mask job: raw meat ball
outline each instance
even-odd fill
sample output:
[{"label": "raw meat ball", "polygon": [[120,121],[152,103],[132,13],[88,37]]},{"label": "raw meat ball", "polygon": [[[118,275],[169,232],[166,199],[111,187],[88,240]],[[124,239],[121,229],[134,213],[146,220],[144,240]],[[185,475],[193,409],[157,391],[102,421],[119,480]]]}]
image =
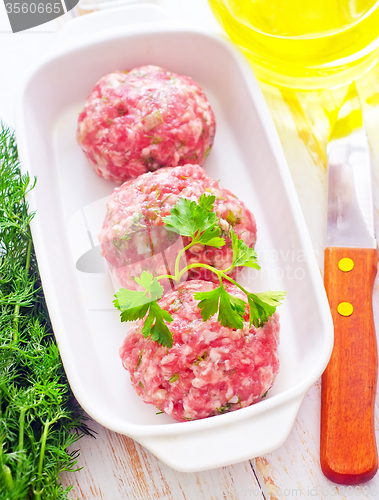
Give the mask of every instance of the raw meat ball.
[{"label": "raw meat ball", "polygon": [[[228,190],[220,186],[218,182],[208,177],[200,166],[190,164],[172,169],[164,168],[152,173],[147,173],[116,188],[111,195],[107,205],[107,212],[99,238],[103,253],[120,284],[127,288],[136,289],[135,276],[139,277],[143,270],[151,271],[155,276],[174,274],[174,264],[179,251],[190,242],[190,237],[182,237],[164,227],[162,217],[167,216],[180,197],[195,201],[204,193],[215,196],[214,211],[217,215],[222,234],[227,243],[220,249],[197,244],[185,252],[187,265],[199,262],[208,264],[218,269],[226,269],[231,266],[233,259],[230,232],[232,227],[238,236],[250,247],[254,246],[256,239],[256,224],[253,215],[240,200]],[[205,268],[197,268],[189,271],[188,278],[192,279],[219,280],[215,274]],[[170,288],[170,283],[163,284],[166,290]]]},{"label": "raw meat ball", "polygon": [[[141,332],[144,320],[138,320],[130,329],[120,349],[120,354],[123,365],[130,373],[133,386],[144,402],[150,403],[179,421],[199,419],[249,406],[261,400],[274,381],[279,369],[278,347],[279,341],[279,317],[276,312],[264,326],[259,328],[249,327],[248,314],[246,315],[243,329],[235,330],[221,326],[216,315],[204,322],[197,306],[198,302],[193,296],[195,292],[209,291],[218,286],[213,283],[197,280],[182,283],[177,290],[166,295],[158,301],[159,305],[173,316],[173,322],[168,325],[173,337],[173,347],[169,349],[148,338],[144,338]],[[228,293],[246,301],[246,295],[233,285],[225,284]]]},{"label": "raw meat ball", "polygon": [[78,120],[77,138],[80,145],[97,174],[105,178],[120,182],[136,177],[148,171],[154,171],[161,167],[173,167],[190,163],[195,164],[202,164],[212,145],[215,132],[215,120],[213,112],[200,86],[187,76],[181,76],[158,67],[149,65],[136,68],[128,72],[117,71],[105,76],[98,82],[88,98]]}]

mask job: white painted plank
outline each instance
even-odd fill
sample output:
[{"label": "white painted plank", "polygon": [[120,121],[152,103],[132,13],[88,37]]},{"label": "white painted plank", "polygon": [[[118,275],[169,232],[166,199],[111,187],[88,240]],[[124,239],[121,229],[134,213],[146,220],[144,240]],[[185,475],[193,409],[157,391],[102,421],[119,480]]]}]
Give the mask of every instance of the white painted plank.
[{"label": "white painted plank", "polygon": [[223,499],[240,500],[247,498],[263,499],[260,488],[248,461],[235,465],[197,473],[184,473],[176,471],[166,465],[133,440],[108,430],[94,422],[90,422],[90,427],[98,433],[96,439],[86,436],[77,443],[80,448],[80,456],[78,460],[78,466],[84,468],[78,472],[61,474],[61,480],[66,487],[74,483],[74,489],[70,494],[70,498],[98,500],[102,499],[115,500],[133,499],[138,500],[158,499],[167,500],[190,500],[194,499],[219,500]]}]

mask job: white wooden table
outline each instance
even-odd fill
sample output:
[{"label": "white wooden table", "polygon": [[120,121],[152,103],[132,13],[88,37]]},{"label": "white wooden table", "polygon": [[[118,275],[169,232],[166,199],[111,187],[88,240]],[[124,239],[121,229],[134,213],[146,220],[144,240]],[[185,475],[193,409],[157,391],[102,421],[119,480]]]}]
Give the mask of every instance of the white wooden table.
[{"label": "white wooden table", "polygon": [[[320,386],[318,381],[309,391],[305,397],[290,435],[280,448],[270,453],[236,465],[199,473],[180,473],[168,467],[131,439],[114,433],[93,422],[89,424],[97,433],[97,438],[85,437],[78,442],[80,453],[78,465],[84,468],[80,472],[61,475],[64,485],[74,485],[70,498],[118,500],[128,499],[203,500],[292,499],[369,499],[379,498],[379,474],[368,483],[355,487],[339,486],[327,480],[321,472],[319,462]],[[323,252],[325,245],[326,198],[326,160],[325,149],[328,135],[347,88],[305,93],[278,89],[263,83],[261,87],[275,122],[308,226],[321,272],[323,268]],[[0,119],[13,126],[13,103],[17,82],[21,81],[31,64],[48,50],[61,26],[80,13],[79,9],[45,25],[19,34],[11,34],[4,7],[0,2]],[[378,224],[379,192],[379,64],[357,81],[364,108],[364,115],[372,151],[376,224]],[[205,0],[155,0],[151,2],[164,6],[174,17],[210,26],[216,26]],[[374,294],[374,315],[379,326],[379,292],[377,279]],[[377,428],[379,414],[377,410]]]}]

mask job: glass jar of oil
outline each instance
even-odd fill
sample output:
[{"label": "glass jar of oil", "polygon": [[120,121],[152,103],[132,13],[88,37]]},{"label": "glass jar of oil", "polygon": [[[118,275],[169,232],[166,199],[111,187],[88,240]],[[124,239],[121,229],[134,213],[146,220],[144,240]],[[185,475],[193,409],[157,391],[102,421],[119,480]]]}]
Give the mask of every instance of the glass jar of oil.
[{"label": "glass jar of oil", "polygon": [[356,78],[376,62],[379,57],[379,15],[379,0],[208,0],[213,12],[232,40],[240,46],[252,64],[258,78],[279,85],[296,88],[323,88],[341,85]]}]

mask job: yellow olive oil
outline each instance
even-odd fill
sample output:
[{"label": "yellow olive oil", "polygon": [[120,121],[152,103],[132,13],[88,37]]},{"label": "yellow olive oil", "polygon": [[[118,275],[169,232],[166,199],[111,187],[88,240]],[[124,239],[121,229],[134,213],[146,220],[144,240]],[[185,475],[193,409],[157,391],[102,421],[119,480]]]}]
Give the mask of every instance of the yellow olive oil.
[{"label": "yellow olive oil", "polygon": [[258,77],[280,85],[304,87],[320,87],[341,83],[349,77],[354,78],[352,71],[357,66],[361,72],[378,57],[376,49],[379,45],[379,0],[208,0],[217,19],[233,41],[241,47],[253,65]]}]

